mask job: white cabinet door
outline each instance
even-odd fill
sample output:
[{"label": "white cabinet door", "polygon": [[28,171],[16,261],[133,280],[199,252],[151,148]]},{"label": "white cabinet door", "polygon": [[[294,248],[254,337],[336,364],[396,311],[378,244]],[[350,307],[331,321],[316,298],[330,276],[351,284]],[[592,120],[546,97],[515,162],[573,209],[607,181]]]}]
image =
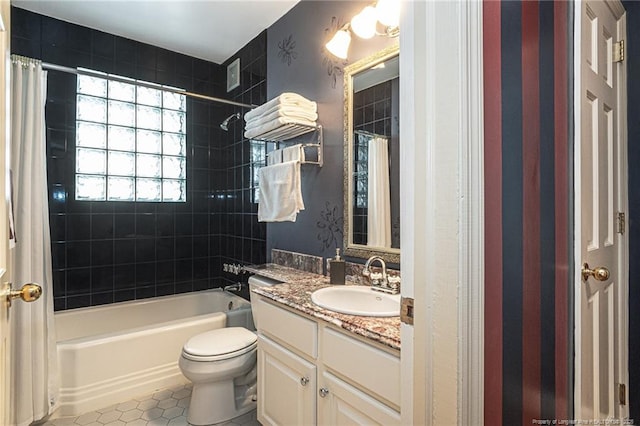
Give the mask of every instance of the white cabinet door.
[{"label": "white cabinet door", "polygon": [[316,425],[316,366],[308,362],[265,337],[259,334],[258,341],[258,420],[263,425]]},{"label": "white cabinet door", "polygon": [[329,426],[356,425],[383,425],[388,426],[401,424],[400,414],[396,411],[341,380],[329,372],[324,372],[319,382],[318,415],[318,424]]}]

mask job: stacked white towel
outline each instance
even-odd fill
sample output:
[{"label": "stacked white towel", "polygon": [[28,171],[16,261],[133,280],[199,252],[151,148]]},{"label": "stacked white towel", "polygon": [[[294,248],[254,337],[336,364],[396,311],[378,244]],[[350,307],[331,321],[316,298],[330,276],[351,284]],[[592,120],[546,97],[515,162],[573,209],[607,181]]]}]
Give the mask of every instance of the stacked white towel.
[{"label": "stacked white towel", "polygon": [[315,126],[318,117],[317,112],[317,106],[316,102],[311,101],[296,93],[286,92],[262,105],[246,113],[244,117],[246,123],[245,128],[245,138],[253,138],[274,130],[286,124],[297,124],[311,126]]}]

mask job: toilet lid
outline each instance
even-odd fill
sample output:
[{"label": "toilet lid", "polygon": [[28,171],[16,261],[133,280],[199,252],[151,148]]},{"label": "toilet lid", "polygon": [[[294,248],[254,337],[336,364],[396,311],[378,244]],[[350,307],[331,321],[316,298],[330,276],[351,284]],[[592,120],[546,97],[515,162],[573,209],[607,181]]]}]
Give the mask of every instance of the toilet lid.
[{"label": "toilet lid", "polygon": [[205,332],[197,335],[189,339],[183,347],[183,354],[195,357],[204,357],[209,358],[214,357],[218,359],[236,356],[251,350],[256,344],[257,338],[256,334],[242,327],[228,327]]}]

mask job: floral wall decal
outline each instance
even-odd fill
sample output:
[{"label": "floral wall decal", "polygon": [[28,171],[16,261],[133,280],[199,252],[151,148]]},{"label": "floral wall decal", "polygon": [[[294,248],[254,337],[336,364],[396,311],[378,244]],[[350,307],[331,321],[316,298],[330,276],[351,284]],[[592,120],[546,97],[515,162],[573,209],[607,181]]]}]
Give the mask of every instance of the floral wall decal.
[{"label": "floral wall decal", "polygon": [[336,205],[331,206],[330,202],[325,202],[325,208],[320,213],[320,220],[317,221],[317,226],[318,230],[317,237],[321,244],[321,251],[323,252],[330,247],[337,248],[342,241],[343,232],[342,227],[343,217],[340,215],[341,209]]},{"label": "floral wall decal", "polygon": [[[343,75],[344,73],[343,67],[347,64],[347,60],[342,60],[332,55],[323,45],[323,52],[324,56],[323,61],[323,66],[326,67],[327,73],[331,80],[331,86],[335,89],[338,81],[338,77]],[[327,42],[343,25],[342,21],[337,18],[338,17],[333,16],[330,25],[324,31]]]},{"label": "floral wall decal", "polygon": [[293,38],[293,34],[289,34],[289,36],[284,38],[282,41],[278,42],[278,49],[279,47],[278,56],[282,63],[286,63],[289,67],[293,60],[297,59],[297,52],[294,50],[296,46],[296,42]]}]

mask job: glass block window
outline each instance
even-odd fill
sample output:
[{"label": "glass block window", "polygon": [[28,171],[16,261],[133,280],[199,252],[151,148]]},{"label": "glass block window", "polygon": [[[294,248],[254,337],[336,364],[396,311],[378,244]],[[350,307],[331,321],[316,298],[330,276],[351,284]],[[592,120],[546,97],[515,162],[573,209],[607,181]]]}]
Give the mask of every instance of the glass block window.
[{"label": "glass block window", "polygon": [[104,78],[80,75],[77,79],[76,140],[76,200],[107,201],[186,202],[186,96],[164,90],[162,85],[152,88],[137,85],[138,81],[120,82],[109,80],[106,73]]},{"label": "glass block window", "polygon": [[266,154],[265,143],[261,141],[250,140],[251,178],[252,202],[258,205],[260,196],[259,179],[259,169],[265,166],[266,160]]},{"label": "glass block window", "polygon": [[355,141],[354,150],[354,198],[356,207],[366,209],[368,205],[368,141],[372,137],[361,134],[355,133],[354,136]]}]

